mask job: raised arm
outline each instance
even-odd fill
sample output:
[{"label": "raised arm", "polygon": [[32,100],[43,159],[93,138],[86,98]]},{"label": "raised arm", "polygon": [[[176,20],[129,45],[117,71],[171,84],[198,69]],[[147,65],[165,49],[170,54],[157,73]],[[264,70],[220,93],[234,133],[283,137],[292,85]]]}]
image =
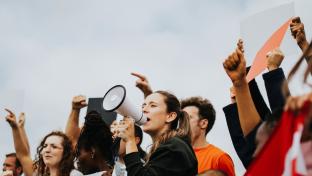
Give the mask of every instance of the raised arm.
[{"label": "raised arm", "polygon": [[[285,83],[286,78],[284,74],[283,70],[280,66],[284,58],[284,53],[283,55],[282,51],[278,48],[269,52],[266,57],[267,57],[267,67],[269,71],[268,73],[263,74],[263,77],[267,94],[271,110],[273,111],[278,108],[282,108],[284,105],[286,100],[284,94],[282,90],[283,86]],[[287,96],[291,93],[290,92],[288,88],[284,87],[286,92],[285,92]]]},{"label": "raised arm", "polygon": [[[29,149],[26,144],[23,138],[26,138],[27,140],[26,133],[22,134],[21,133],[21,129],[20,129],[16,120],[15,114],[10,110],[9,109],[5,109],[8,113],[7,117],[6,115],[6,120],[10,125],[12,129],[14,145],[16,152],[17,158],[20,160],[25,176],[32,176],[33,174],[33,163],[31,159]],[[20,117],[25,115],[22,113],[21,113]]]},{"label": "raised arm", "polygon": [[[304,52],[308,47],[309,46],[309,42],[307,41],[305,32],[304,28],[304,24],[301,22],[300,17],[294,17],[292,20],[291,25],[290,23],[290,28],[292,36],[293,36],[301,50]],[[312,53],[310,50],[310,52],[306,54],[305,58],[308,63],[311,58],[312,58]]]},{"label": "raised arm", "polygon": [[235,52],[233,53],[224,61],[223,66],[225,70],[232,82],[236,95],[236,99],[238,110],[239,118],[242,129],[244,136],[248,135],[257,125],[261,120],[260,116],[258,113],[252,100],[250,92],[246,78],[246,62],[243,54],[241,50],[242,49],[237,48]]},{"label": "raised arm", "polygon": [[79,121],[79,116],[81,108],[83,108],[87,106],[86,99],[86,97],[81,95],[77,96],[75,96],[72,101],[72,106],[71,110],[67,123],[65,131],[65,134],[72,140],[73,146],[76,146],[76,144],[80,134]]},{"label": "raised arm", "polygon": [[24,124],[25,126],[25,113],[21,113],[18,120],[17,124],[19,128],[21,136],[25,146],[27,147],[27,148],[29,154],[30,152],[29,142],[25,131]]},{"label": "raised arm", "polygon": [[146,76],[143,75],[138,73],[133,72],[130,74],[138,78],[138,80],[136,82],[136,87],[137,87],[143,92],[144,96],[144,98],[145,98],[153,92],[148,80],[146,77]]}]

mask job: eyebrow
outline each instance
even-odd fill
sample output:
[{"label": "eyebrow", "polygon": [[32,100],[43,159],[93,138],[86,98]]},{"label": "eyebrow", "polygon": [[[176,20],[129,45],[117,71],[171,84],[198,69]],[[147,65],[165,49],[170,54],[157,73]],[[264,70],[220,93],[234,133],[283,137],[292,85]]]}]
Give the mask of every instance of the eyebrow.
[{"label": "eyebrow", "polygon": [[158,103],[154,101],[151,101],[147,104],[158,104]]},{"label": "eyebrow", "polygon": [[59,147],[63,148],[61,147],[63,147],[62,144],[58,145],[60,144],[50,143],[46,143],[43,145],[49,145]]}]

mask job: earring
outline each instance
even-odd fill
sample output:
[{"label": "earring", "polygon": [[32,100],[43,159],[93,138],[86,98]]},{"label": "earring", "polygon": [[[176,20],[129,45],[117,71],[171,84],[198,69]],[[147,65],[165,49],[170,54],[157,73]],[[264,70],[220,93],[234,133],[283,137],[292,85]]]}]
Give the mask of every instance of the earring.
[{"label": "earring", "polygon": [[94,152],[92,152],[91,155],[91,159],[94,159]]}]

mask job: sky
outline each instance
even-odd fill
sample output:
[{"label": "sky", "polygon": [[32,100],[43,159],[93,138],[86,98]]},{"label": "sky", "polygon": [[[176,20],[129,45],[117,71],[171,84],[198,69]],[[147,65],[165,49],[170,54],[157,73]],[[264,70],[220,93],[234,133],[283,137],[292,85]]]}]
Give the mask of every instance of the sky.
[{"label": "sky", "polygon": [[[141,73],[147,76],[154,90],[169,90],[180,98],[199,95],[208,98],[213,104],[217,112],[217,119],[214,127],[207,137],[208,142],[214,144],[230,154],[234,161],[236,172],[239,176],[244,173],[244,169],[235,152],[228,132],[222,108],[230,103],[229,90],[231,84],[222,67],[222,62],[235,48],[237,40],[240,36],[240,24],[245,19],[259,12],[293,1],[285,0],[243,0],[197,1],[177,0],[165,1],[135,0],[131,1],[69,0],[65,1],[61,0],[46,1],[36,0],[25,1],[3,0],[0,4],[0,54],[1,58],[0,71],[0,108],[9,107],[18,114],[23,110],[26,114],[26,131],[30,141],[32,157],[41,139],[52,130],[64,130],[71,106],[71,98],[76,95],[85,95],[89,97],[102,97],[109,88],[117,84],[125,85],[129,93],[129,98],[135,104],[140,106],[143,101],[143,95],[135,86],[136,78],[129,74],[134,71]],[[5,114],[4,110],[0,109],[0,160],[2,164],[5,153],[14,151],[11,131],[4,118]],[[296,0],[295,5],[295,14],[302,16],[302,20],[305,24],[307,36],[311,37],[312,33],[311,15],[308,14],[306,3],[312,3],[307,0]],[[296,47],[286,58],[282,65],[286,74],[301,53]],[[290,89],[295,93],[301,93],[306,89],[298,83]],[[144,148],[150,144],[150,138],[145,134],[143,144]],[[263,83],[261,76],[257,80],[263,92]],[[85,114],[85,108],[80,115],[81,123]],[[247,65],[252,63],[252,58],[247,58]],[[258,30],[250,31],[257,34]]]}]

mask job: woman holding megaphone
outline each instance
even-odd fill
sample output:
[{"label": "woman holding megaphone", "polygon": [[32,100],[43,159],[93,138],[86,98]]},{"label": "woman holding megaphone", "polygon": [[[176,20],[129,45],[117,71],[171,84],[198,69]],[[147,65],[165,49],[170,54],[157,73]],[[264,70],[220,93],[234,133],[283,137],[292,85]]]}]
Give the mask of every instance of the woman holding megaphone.
[{"label": "woman holding megaphone", "polygon": [[197,160],[190,144],[190,129],[187,114],[181,110],[180,104],[177,97],[165,91],[156,91],[145,98],[142,109],[144,114],[147,118],[147,122],[143,126],[143,131],[147,133],[152,137],[153,143],[150,151],[147,156],[147,160],[145,164],[142,163],[139,154],[135,140],[134,125],[132,118],[126,117],[117,125],[117,134],[126,144],[126,155],[124,159],[125,161],[127,171],[129,176],[136,175],[197,175]]}]

